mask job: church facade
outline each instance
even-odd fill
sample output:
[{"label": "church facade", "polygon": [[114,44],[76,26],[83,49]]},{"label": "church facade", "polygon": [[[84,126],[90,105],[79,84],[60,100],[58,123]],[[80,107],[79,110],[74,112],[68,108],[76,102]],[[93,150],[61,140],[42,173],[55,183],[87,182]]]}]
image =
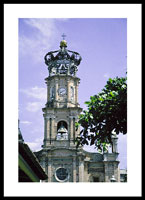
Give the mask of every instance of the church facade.
[{"label": "church facade", "polygon": [[117,137],[115,134],[112,138],[113,144],[111,153],[106,152],[104,153],[91,153],[83,150],[82,146],[77,148],[75,142],[76,138],[79,134],[79,129],[76,131],[75,127],[78,117],[82,110],[78,102],[78,88],[80,80],[76,75],[78,68],[82,58],[79,53],[72,51],[67,49],[67,42],[63,39],[60,43],[60,48],[58,51],[54,51],[48,52],[45,56],[45,64],[48,66],[49,76],[45,79],[47,87],[47,102],[42,110],[44,119],[44,138],[42,148],[39,152],[35,152],[35,156],[36,155],[41,165],[48,177],[44,182],[110,182],[113,175],[114,180],[118,182],[120,181],[119,166],[117,146]]}]

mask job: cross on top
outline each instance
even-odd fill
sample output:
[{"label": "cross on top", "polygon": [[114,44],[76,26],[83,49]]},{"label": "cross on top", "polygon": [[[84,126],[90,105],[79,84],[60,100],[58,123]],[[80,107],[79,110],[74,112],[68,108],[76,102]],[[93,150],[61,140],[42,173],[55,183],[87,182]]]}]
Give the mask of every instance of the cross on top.
[{"label": "cross on top", "polygon": [[66,35],[63,33],[62,36],[63,40],[65,40]]}]

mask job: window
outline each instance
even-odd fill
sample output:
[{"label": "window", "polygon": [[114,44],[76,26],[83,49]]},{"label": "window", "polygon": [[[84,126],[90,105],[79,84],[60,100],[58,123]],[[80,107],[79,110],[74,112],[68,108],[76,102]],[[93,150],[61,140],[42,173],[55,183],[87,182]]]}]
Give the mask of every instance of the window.
[{"label": "window", "polygon": [[63,126],[67,129],[68,129],[67,124],[65,121],[59,121],[57,125],[57,132],[58,130],[61,126]]},{"label": "window", "polygon": [[55,175],[56,180],[60,182],[63,182],[67,180],[68,178],[68,170],[65,168],[60,167],[60,168],[57,169]]}]

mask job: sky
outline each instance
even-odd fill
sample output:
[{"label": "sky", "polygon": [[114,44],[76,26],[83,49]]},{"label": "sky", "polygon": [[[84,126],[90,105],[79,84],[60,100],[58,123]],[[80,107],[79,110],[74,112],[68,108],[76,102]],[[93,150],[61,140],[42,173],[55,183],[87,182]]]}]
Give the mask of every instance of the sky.
[{"label": "sky", "polygon": [[[126,76],[127,66],[127,18],[19,18],[18,25],[19,53],[18,57],[19,61],[18,91],[19,93],[19,113],[20,127],[24,140],[30,147],[34,151],[40,150],[43,143],[44,131],[44,122],[42,109],[45,105],[46,101],[46,85],[44,80],[48,75],[47,67],[44,62],[44,57],[47,52],[57,50],[59,49],[60,42],[62,39],[61,35],[65,32],[67,44],[67,49],[78,52],[82,58],[81,64],[78,67],[77,75],[80,79],[80,83],[78,93],[80,107],[86,109],[84,102],[89,100],[90,96],[97,94],[102,90],[109,78],[122,77]],[[118,145],[120,164],[120,168],[127,168],[127,136],[120,134],[119,136]],[[94,148],[86,148],[90,151],[95,151]]]}]

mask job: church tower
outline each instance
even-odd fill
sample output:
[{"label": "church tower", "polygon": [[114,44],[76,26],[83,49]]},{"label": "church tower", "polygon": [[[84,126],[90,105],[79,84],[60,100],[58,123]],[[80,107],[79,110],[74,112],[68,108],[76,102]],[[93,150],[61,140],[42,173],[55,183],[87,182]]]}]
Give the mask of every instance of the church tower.
[{"label": "church tower", "polygon": [[78,68],[82,58],[79,53],[72,51],[67,49],[67,43],[64,39],[65,35],[63,34],[63,39],[60,43],[60,49],[55,51],[48,52],[44,57],[45,63],[48,67],[49,75],[45,80],[47,87],[47,101],[44,108],[42,109],[43,113],[44,121],[44,138],[42,148],[39,152],[35,152],[35,154],[48,177],[48,179],[44,182],[110,182],[112,176],[115,177],[115,181],[119,181],[118,155],[117,146],[117,138],[114,134],[113,141],[113,147],[112,153],[91,153],[84,151],[82,147],[76,148],[75,141],[80,132],[79,128],[76,132],[75,125],[82,110],[78,102],[78,88],[80,80],[76,75]]},{"label": "church tower", "polygon": [[45,126],[44,135],[44,143],[43,148],[62,147],[74,147],[75,140],[79,132],[75,132],[75,123],[82,109],[80,107],[78,101],[78,87],[80,79],[76,75],[77,68],[81,61],[81,57],[78,53],[68,50],[67,49],[67,43],[64,39],[60,43],[60,48],[58,51],[48,52],[45,56],[45,63],[48,67],[49,75],[45,80],[47,85],[47,102],[43,110],[44,122]]},{"label": "church tower", "polygon": [[[82,176],[78,176],[84,172],[79,169],[79,174],[77,170],[82,159],[81,151],[80,153],[81,149],[76,150],[76,146],[75,141],[79,133],[79,130],[76,131],[75,127],[75,123],[78,119],[78,116],[82,110],[78,102],[78,88],[80,80],[76,75],[77,69],[81,61],[81,57],[79,53],[73,51],[67,50],[67,42],[63,39],[60,43],[60,49],[56,51],[52,51],[47,53],[44,58],[45,60],[45,64],[48,66],[49,76],[45,79],[47,87],[47,101],[43,109],[44,125],[44,137],[41,154],[38,156],[41,164],[45,171],[48,175],[48,182],[70,182],[83,181]],[[65,37],[64,33],[62,36]]]}]

